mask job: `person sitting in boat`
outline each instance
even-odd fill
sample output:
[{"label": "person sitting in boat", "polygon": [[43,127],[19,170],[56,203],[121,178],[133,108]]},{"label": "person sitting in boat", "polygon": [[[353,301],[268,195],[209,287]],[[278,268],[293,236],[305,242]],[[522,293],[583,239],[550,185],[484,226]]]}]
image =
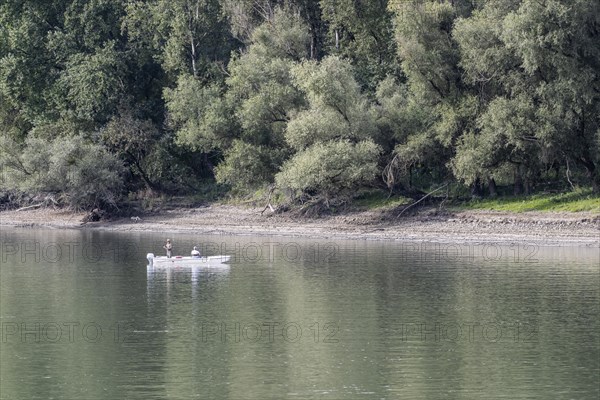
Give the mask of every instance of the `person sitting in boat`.
[{"label": "person sitting in boat", "polygon": [[167,239],[166,244],[162,247],[166,250],[166,254],[167,258],[171,258],[172,253],[172,249],[173,247],[171,242],[170,239]]},{"label": "person sitting in boat", "polygon": [[194,258],[201,258],[201,254],[199,250],[198,251],[197,246],[194,246],[192,251],[191,252],[191,256]]}]

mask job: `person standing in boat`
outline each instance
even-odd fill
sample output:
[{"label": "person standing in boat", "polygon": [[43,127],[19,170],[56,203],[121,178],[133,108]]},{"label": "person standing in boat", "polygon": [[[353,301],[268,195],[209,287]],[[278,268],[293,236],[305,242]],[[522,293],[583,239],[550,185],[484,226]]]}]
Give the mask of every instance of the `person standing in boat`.
[{"label": "person standing in boat", "polygon": [[171,242],[170,239],[167,239],[166,244],[162,247],[166,250],[166,254],[167,258],[171,258],[172,253],[172,249],[173,247]]},{"label": "person standing in boat", "polygon": [[197,247],[198,246],[194,246],[192,251],[191,252],[191,256],[194,258],[201,258],[201,254]]}]

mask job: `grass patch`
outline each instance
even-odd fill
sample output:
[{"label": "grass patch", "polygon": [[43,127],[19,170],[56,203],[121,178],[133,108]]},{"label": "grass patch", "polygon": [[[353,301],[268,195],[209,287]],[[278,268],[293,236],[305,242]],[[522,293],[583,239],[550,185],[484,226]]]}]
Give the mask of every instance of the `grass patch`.
[{"label": "grass patch", "polygon": [[[268,197],[268,193],[266,189],[258,189],[254,191],[248,191],[247,193],[236,191],[231,191],[225,196],[219,199],[219,203],[225,205],[231,206],[250,207],[259,207],[265,205]],[[271,204],[274,206],[279,202],[275,201],[279,198],[274,194],[271,199]]]},{"label": "grass patch", "polygon": [[412,203],[412,199],[400,196],[389,196],[387,192],[379,191],[370,191],[368,192],[360,193],[353,199],[352,204],[358,208],[367,210],[384,209],[392,209],[402,205]]},{"label": "grass patch", "polygon": [[465,210],[488,210],[512,212],[541,211],[549,211],[558,212],[562,211],[571,212],[581,212],[583,211],[600,213],[600,195],[593,193],[591,189],[582,189],[572,192],[556,194],[537,194],[529,196],[514,196],[492,199],[472,200],[466,203],[452,207]]}]

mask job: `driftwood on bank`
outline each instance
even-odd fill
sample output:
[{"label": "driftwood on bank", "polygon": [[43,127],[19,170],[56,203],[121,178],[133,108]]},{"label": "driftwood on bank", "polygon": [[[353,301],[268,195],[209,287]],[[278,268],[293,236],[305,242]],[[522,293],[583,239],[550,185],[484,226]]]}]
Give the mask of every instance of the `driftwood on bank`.
[{"label": "driftwood on bank", "polygon": [[267,202],[267,203],[264,208],[261,212],[261,215],[263,215],[265,211],[269,208],[271,212],[275,213],[275,210],[271,204],[271,198],[273,193],[275,189],[275,186],[272,186],[269,191]]},{"label": "driftwood on bank", "polygon": [[24,211],[41,207],[45,206],[46,207],[51,203],[56,206],[60,204],[51,196],[46,196],[42,202],[28,206],[22,207],[16,210],[17,212],[22,211]]},{"label": "driftwood on bank", "polygon": [[17,212],[21,211],[25,211],[31,209],[38,208],[43,206],[47,203],[43,202],[41,203],[35,204],[30,206],[22,207],[16,210]]},{"label": "driftwood on bank", "polygon": [[427,193],[427,194],[417,201],[404,208],[404,209],[395,217],[398,218],[406,211],[422,201],[434,193],[448,186],[448,184],[442,185],[444,186],[439,187],[431,192]]}]

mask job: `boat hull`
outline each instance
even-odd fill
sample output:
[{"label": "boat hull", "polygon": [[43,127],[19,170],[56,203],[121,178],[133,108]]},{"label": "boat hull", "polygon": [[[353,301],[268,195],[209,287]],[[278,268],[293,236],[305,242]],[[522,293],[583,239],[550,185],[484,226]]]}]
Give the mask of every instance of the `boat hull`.
[{"label": "boat hull", "polygon": [[177,256],[169,258],[163,256],[155,256],[151,253],[147,254],[148,266],[152,267],[161,268],[184,267],[192,268],[197,267],[228,267],[227,264],[232,256],[224,255],[196,258],[190,257]]}]

